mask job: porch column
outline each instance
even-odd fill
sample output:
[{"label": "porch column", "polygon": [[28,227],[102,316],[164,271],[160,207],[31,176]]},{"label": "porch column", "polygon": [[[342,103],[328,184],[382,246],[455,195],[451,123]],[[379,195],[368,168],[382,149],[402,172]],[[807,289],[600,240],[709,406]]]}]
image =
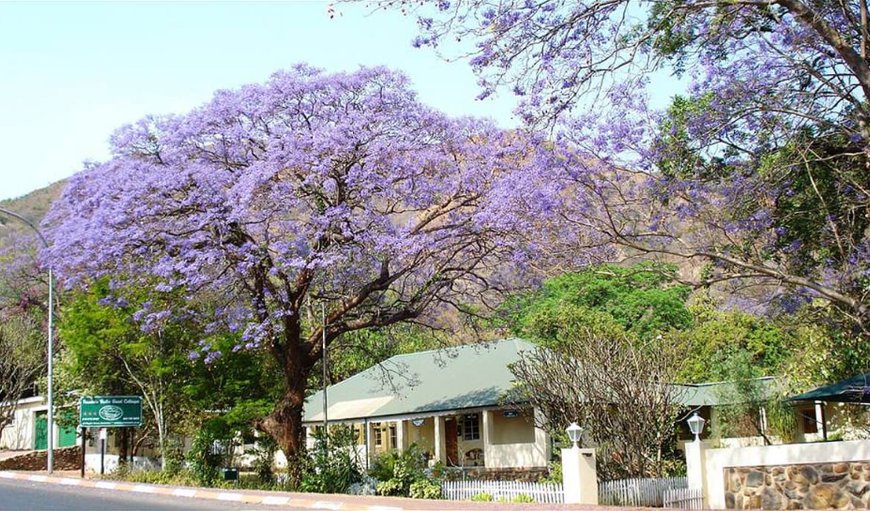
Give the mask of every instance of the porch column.
[{"label": "porch column", "polygon": [[396,444],[398,450],[403,451],[406,449],[406,440],[405,429],[406,421],[402,420],[395,421],[396,427]]},{"label": "porch column", "polygon": [[484,467],[490,467],[493,459],[491,451],[491,439],[493,436],[494,420],[493,422],[492,411],[488,410],[484,410],[482,413],[482,435],[484,450],[484,455],[483,459],[484,463]]},{"label": "porch column", "polygon": [[538,462],[543,461],[542,466],[547,466],[552,454],[552,444],[550,440],[550,435],[542,428],[538,427],[538,424],[543,424],[546,422],[541,411],[536,408],[533,411],[534,420],[533,418],[535,441],[537,450],[541,453],[542,457]]},{"label": "porch column", "polygon": [[433,417],[434,423],[434,436],[435,452],[434,454],[436,462],[440,461],[446,465],[446,439],[444,422],[444,418],[440,416]]},{"label": "porch column", "polygon": [[366,464],[367,468],[369,467],[372,460],[373,460],[374,446],[374,435],[372,423],[369,421],[365,421],[365,430],[364,434],[365,436],[366,458],[367,462]]},{"label": "porch column", "polygon": [[315,440],[313,432],[313,428],[310,426],[306,426],[305,431],[305,441],[306,447],[309,451],[314,449],[315,445]]}]

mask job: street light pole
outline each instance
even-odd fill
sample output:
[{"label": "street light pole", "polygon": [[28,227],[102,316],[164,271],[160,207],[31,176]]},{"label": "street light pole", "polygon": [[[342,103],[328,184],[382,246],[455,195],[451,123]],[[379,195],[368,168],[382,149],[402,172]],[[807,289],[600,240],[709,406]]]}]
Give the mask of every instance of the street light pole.
[{"label": "street light pole", "polygon": [[[48,284],[49,288],[48,301],[48,322],[47,385],[47,405],[48,409],[47,416],[47,470],[48,474],[53,474],[54,458],[54,440],[53,375],[53,291],[54,284],[52,268],[49,265],[48,272]],[[39,229],[30,221],[24,217],[14,212],[0,207],[0,213],[6,214],[23,222],[35,232],[45,247],[48,248],[48,244],[45,238]]]}]

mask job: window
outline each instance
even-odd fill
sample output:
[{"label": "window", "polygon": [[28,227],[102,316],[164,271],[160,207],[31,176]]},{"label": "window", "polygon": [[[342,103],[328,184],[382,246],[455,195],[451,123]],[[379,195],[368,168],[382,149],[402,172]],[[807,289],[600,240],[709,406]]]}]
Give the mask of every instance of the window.
[{"label": "window", "polygon": [[473,414],[471,415],[465,415],[462,424],[462,436],[463,440],[480,440],[479,414]]},{"label": "window", "polygon": [[389,427],[390,441],[390,445],[392,449],[397,449],[397,429],[395,425],[390,425]]},{"label": "window", "polygon": [[383,446],[383,432],[380,423],[376,423],[372,425],[374,436],[374,444],[377,446]]},{"label": "window", "polygon": [[814,407],[804,408],[798,410],[798,413],[803,426],[803,430],[805,434],[813,433],[817,433],[819,424],[816,419],[816,411]]}]

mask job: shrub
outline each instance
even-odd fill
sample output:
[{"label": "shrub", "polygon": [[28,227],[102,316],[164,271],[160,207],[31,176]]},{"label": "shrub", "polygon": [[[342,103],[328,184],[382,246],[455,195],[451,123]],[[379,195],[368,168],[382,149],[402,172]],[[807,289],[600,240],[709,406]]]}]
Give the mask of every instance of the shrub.
[{"label": "shrub", "polygon": [[487,492],[481,492],[472,496],[471,499],[472,501],[481,502],[493,502],[493,495]]},{"label": "shrub", "polygon": [[549,464],[548,469],[548,475],[542,478],[538,481],[541,483],[557,483],[561,484],[563,481],[562,469],[562,465],[560,461],[554,461]]},{"label": "shrub", "polygon": [[346,493],[353,484],[361,482],[363,478],[356,459],[355,440],[352,429],[347,427],[334,427],[327,437],[320,433],[315,435],[316,447],[304,470],[301,485],[301,491],[323,493]]},{"label": "shrub", "polygon": [[438,499],[442,498],[441,487],[438,483],[425,479],[421,479],[416,481],[415,481],[410,485],[409,492],[409,497],[420,499]]},{"label": "shrub", "polygon": [[533,498],[529,495],[521,493],[513,497],[512,502],[517,503],[531,503],[535,502],[534,498]]},{"label": "shrub", "polygon": [[377,458],[370,474],[381,481],[377,486],[378,494],[386,496],[409,496],[411,485],[418,481],[428,481],[425,474],[425,458],[417,445],[413,444],[401,453],[393,452],[385,453]]}]

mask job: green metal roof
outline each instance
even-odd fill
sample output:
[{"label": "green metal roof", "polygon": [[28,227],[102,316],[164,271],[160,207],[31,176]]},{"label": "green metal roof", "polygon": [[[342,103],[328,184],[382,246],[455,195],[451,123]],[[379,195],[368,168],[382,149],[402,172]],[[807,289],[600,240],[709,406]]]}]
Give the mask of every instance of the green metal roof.
[{"label": "green metal roof", "polygon": [[870,372],[866,373],[860,374],[833,384],[823,386],[790,398],[793,401],[818,401],[833,402],[856,403],[870,403]]},{"label": "green metal roof", "polygon": [[[346,380],[328,387],[328,420],[333,421],[346,421],[440,412],[498,405],[503,393],[513,387],[514,377],[507,366],[519,360],[521,352],[535,348],[534,344],[518,339],[507,339],[495,342],[462,346],[395,356]],[[318,391],[307,399],[304,409],[304,422],[318,422],[323,420],[322,391]]]},{"label": "green metal roof", "polygon": [[[709,383],[686,384],[674,384],[675,388],[682,389],[678,397],[681,404],[688,407],[711,406],[716,406],[734,404],[742,400],[738,387],[734,382],[707,382]],[[753,380],[755,384],[759,386],[758,390],[761,400],[769,399],[774,394],[776,382],[775,377],[764,377]]]},{"label": "green metal roof", "polygon": [[[510,364],[519,360],[522,352],[536,349],[534,344],[515,338],[488,343],[467,345],[395,356],[348,379],[328,387],[329,421],[350,421],[430,414],[466,409],[498,406],[503,395],[514,386],[514,377],[509,368]],[[713,406],[732,404],[740,400],[740,394],[732,381],[694,384],[673,384],[680,391],[678,397],[680,404],[687,407]],[[323,398],[321,390],[307,398],[304,410],[304,423],[314,423],[323,421]],[[760,398],[765,399],[773,394],[776,379],[767,377],[758,379]]]}]

